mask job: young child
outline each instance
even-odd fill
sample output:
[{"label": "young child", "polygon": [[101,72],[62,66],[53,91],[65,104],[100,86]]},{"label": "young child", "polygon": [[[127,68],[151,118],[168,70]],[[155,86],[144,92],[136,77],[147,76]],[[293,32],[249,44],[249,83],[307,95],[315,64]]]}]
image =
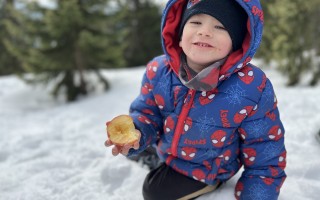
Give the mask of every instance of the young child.
[{"label": "young child", "polygon": [[277,200],[282,185],[286,177],[284,170],[286,163],[286,152],[284,144],[284,129],[279,117],[277,102],[272,85],[262,70],[250,63],[260,43],[263,26],[263,11],[258,0],[169,0],[163,14],[162,27],[162,42],[165,55],[153,59],[147,66],[142,83],[141,93],[132,104],[130,108],[130,114],[134,121],[135,127],[142,134],[139,143],[124,147],[114,146],[110,140],[106,140],[106,146],[113,146],[113,155],[123,154],[129,156],[137,155],[151,145],[155,145],[158,155],[163,162],[159,167],[153,170],[147,175],[143,187],[143,197],[147,200],[193,199],[205,193],[212,191],[235,175],[243,165],[244,170],[235,187],[235,198],[249,200]]}]

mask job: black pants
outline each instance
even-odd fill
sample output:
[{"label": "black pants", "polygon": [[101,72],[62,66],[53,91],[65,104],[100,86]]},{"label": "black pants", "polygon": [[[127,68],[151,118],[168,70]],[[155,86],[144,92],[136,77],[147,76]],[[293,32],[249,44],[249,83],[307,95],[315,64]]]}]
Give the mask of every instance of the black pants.
[{"label": "black pants", "polygon": [[143,196],[145,200],[164,200],[187,199],[194,199],[199,196],[206,193],[212,191],[217,188],[220,184],[214,186],[210,186],[202,182],[193,179],[183,175],[175,171],[164,163],[162,163],[159,167],[149,172],[145,179],[143,186]]}]

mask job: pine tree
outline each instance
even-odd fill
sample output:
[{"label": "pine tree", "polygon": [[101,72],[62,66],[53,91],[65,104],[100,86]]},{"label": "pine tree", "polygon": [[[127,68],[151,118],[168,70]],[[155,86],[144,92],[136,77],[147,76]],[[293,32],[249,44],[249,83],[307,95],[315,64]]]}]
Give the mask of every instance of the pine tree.
[{"label": "pine tree", "polygon": [[313,72],[314,70],[313,76],[310,82],[310,85],[314,86],[315,85],[320,81],[320,42],[319,38],[320,32],[320,27],[319,23],[320,15],[320,4],[319,0],[312,0],[311,2],[310,21],[309,23],[311,28],[311,32],[310,39],[312,44],[311,46],[314,51],[313,62]]},{"label": "pine tree", "polygon": [[125,23],[123,27],[126,34],[124,40],[126,41],[127,45],[124,51],[124,57],[126,61],[128,66],[136,66],[146,64],[149,60],[158,55],[162,53],[161,44],[161,36],[160,32],[161,14],[160,7],[156,5],[156,4],[149,0],[127,0],[122,3],[119,3],[119,6],[122,13],[122,19],[121,21]]},{"label": "pine tree", "polygon": [[28,38],[29,47],[26,52],[19,51],[16,55],[20,55],[24,68],[30,72],[37,74],[36,81],[48,82],[54,79],[57,83],[53,91],[53,95],[57,96],[61,91],[65,91],[66,97],[68,101],[75,101],[79,95],[86,95],[89,91],[89,81],[86,75],[91,74],[88,72],[94,72],[108,89],[109,85],[107,80],[103,78],[99,71],[102,68],[111,68],[124,66],[124,62],[121,58],[122,50],[123,46],[121,42],[121,38],[115,34],[115,27],[117,24],[113,17],[118,13],[114,12],[110,13],[106,12],[108,0],[67,0],[56,0],[56,6],[54,9],[41,7],[35,2],[28,5],[28,20],[25,25],[26,29],[25,38]]},{"label": "pine tree", "polygon": [[20,73],[23,71],[21,65],[21,64],[15,56],[11,53],[10,49],[10,45],[7,44],[15,40],[14,35],[15,34],[10,34],[8,23],[15,23],[15,18],[19,15],[19,11],[17,11],[14,7],[14,1],[12,0],[2,0],[0,3],[0,52],[1,50],[0,57],[0,75],[4,75],[16,73]]},{"label": "pine tree", "polygon": [[283,0],[279,1],[273,0],[268,1],[261,1],[265,12],[265,28],[263,42],[258,54],[258,56],[262,57],[268,61],[274,60],[278,62],[280,71],[284,74],[288,76],[288,85],[291,86],[296,85],[300,81],[302,73],[312,71],[314,75],[314,81],[319,79],[316,75],[320,65],[313,62],[316,58],[312,52],[314,51],[319,52],[319,46],[315,45],[317,38],[315,29],[317,29],[319,34],[319,26],[317,22],[318,19],[316,15],[319,13],[320,1],[318,0],[311,0],[307,2],[303,0],[289,1],[291,0]]}]

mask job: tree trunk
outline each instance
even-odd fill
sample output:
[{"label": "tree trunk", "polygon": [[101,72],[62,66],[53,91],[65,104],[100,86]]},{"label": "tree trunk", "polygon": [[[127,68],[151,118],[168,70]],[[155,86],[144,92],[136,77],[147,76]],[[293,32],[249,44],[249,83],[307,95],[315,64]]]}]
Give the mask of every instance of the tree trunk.
[{"label": "tree trunk", "polygon": [[82,53],[79,47],[77,46],[76,46],[74,55],[75,63],[75,68],[78,70],[76,70],[79,74],[80,81],[80,85],[78,86],[79,92],[79,94],[87,95],[87,91],[86,82],[84,76],[84,62]]},{"label": "tree trunk", "polygon": [[320,79],[320,63],[317,70],[313,75],[313,77],[309,84],[311,86],[315,86],[318,82]]},{"label": "tree trunk", "polygon": [[110,85],[108,81],[104,78],[100,72],[100,70],[98,69],[94,69],[94,71],[99,79],[104,85],[104,88],[106,91],[110,89]]}]

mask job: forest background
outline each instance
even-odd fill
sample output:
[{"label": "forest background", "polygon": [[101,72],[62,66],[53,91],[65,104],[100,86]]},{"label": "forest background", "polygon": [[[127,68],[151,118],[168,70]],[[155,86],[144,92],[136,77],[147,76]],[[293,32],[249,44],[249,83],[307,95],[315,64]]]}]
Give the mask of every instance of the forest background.
[{"label": "forest background", "polygon": [[[66,101],[74,101],[88,94],[96,89],[96,83],[91,82],[94,75],[102,84],[105,90],[109,89],[110,85],[106,77],[101,74],[102,69],[133,67],[145,65],[153,57],[162,53],[160,41],[160,25],[162,11],[166,2],[165,0],[48,0],[46,5],[33,0],[0,0],[0,76],[15,74],[28,83],[33,84],[54,84],[51,91],[53,96],[64,96]],[[267,1],[261,1],[264,11],[264,21],[265,25],[262,45],[257,53],[256,57],[264,61],[267,66],[277,68],[287,79],[287,85],[291,87],[296,85],[303,81],[314,87],[320,79],[320,42],[318,38],[320,34],[320,26],[318,22],[320,15],[320,0],[283,0],[279,1],[273,0]],[[309,74],[309,80],[301,80],[305,73]]]}]

